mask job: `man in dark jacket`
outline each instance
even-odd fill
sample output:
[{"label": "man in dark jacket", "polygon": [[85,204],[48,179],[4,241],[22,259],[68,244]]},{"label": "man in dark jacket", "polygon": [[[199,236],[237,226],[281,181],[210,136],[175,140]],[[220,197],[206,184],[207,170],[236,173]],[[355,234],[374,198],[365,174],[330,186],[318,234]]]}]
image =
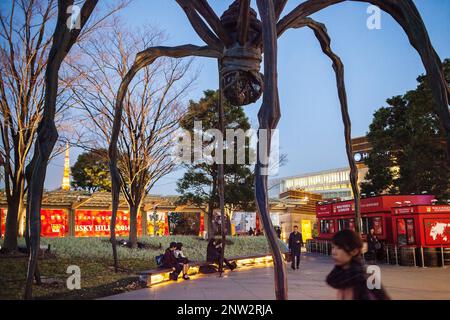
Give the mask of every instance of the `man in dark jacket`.
[{"label": "man in dark jacket", "polygon": [[234,270],[236,268],[236,264],[235,263],[231,263],[225,258],[223,259],[222,264],[220,263],[222,250],[222,241],[219,239],[211,239],[208,244],[207,249],[207,262],[213,263],[217,263],[219,266],[219,269],[221,264],[223,269],[223,262],[227,265],[230,270]]},{"label": "man in dark jacket", "polygon": [[291,264],[292,269],[299,269],[300,260],[301,252],[301,247],[303,246],[303,242],[302,235],[298,230],[298,226],[294,226],[294,232],[291,233],[289,237],[289,244],[288,242],[290,253],[291,251],[292,262],[292,266]]},{"label": "man in dark jacket", "polygon": [[374,262],[372,263],[376,263],[377,255],[378,251],[381,247],[381,245],[377,237],[376,237],[374,228],[371,228],[368,235],[367,234],[367,239],[369,258]]}]

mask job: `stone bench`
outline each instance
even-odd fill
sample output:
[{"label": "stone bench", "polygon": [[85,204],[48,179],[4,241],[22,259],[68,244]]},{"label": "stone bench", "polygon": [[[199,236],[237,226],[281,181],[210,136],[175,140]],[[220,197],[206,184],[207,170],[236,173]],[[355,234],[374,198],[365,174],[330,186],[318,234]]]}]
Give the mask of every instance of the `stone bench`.
[{"label": "stone bench", "polygon": [[[170,280],[169,274],[174,270],[167,268],[157,268],[138,272],[139,278],[142,283],[144,283],[149,287],[153,285],[165,282]],[[237,268],[248,267],[253,267],[273,262],[271,254],[259,254],[261,255],[242,256],[227,258],[227,260],[236,262]],[[195,275],[200,273],[199,270],[201,266],[212,265],[208,262],[203,261],[199,262],[189,262],[190,267],[188,275]]]}]

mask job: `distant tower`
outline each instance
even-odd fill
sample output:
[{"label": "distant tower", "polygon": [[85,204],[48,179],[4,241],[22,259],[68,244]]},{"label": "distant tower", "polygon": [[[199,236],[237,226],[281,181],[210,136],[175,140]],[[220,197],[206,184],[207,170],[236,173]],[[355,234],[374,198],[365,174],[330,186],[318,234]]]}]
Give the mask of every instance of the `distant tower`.
[{"label": "distant tower", "polygon": [[66,191],[70,190],[70,169],[69,150],[69,146],[67,142],[66,147],[65,158],[64,169],[64,173],[62,183],[62,187],[61,185],[62,190],[66,190]]}]

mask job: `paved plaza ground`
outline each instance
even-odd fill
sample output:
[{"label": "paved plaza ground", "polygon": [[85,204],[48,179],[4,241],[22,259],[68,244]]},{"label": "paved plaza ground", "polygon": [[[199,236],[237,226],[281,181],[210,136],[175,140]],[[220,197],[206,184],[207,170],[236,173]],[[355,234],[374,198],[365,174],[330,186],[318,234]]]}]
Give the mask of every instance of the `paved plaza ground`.
[{"label": "paved plaza ground", "polygon": [[[200,300],[267,300],[274,299],[273,267],[269,266],[251,269],[228,272],[221,278],[216,275],[201,275],[194,277],[194,280],[173,282],[157,285],[153,287],[125,293],[105,298],[119,300]],[[426,268],[394,266],[381,264],[381,270],[382,282],[392,299],[443,299],[450,300],[450,268]],[[334,265],[330,257],[311,253],[303,254],[300,270],[293,270],[288,266],[289,299],[326,300],[335,299],[336,295],[335,291],[326,284],[324,280]]]}]

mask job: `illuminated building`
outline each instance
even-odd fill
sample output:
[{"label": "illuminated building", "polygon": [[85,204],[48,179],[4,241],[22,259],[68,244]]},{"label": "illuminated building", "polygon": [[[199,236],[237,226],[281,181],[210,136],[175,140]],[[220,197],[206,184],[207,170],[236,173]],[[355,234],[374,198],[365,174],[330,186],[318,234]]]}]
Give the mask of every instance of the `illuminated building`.
[{"label": "illuminated building", "polygon": [[[350,170],[348,167],[333,169],[282,178],[279,184],[280,195],[290,190],[301,190],[303,191],[322,195],[323,199],[349,199],[353,197],[349,178]],[[352,143],[354,158],[357,164],[358,170],[358,179],[359,183],[363,182],[368,169],[364,162],[364,160],[368,157],[371,147],[366,137],[360,137],[352,139]]]},{"label": "illuminated building", "polygon": [[[320,195],[307,192],[290,190],[280,195],[280,199],[272,199],[269,201],[270,209],[270,215],[273,226],[281,228],[281,239],[286,241],[296,224],[302,233],[304,241],[312,238],[314,229],[317,229],[316,222],[316,202],[322,200],[322,196]],[[237,211],[233,213],[232,221],[236,234],[245,234],[249,232],[250,227],[254,230],[258,229],[263,230],[263,229],[256,212],[241,212]]]},{"label": "illuminated building", "polygon": [[[67,191],[58,190],[50,192],[45,192],[42,199],[41,222],[41,237],[110,237],[111,206],[112,198],[110,192],[98,192],[91,194],[84,191]],[[164,198],[157,196],[149,195],[145,199],[137,218],[138,235],[168,235],[170,231],[168,223],[170,214],[181,213],[185,215],[195,215],[199,223],[196,227],[196,232],[203,233],[205,222],[205,208],[194,207],[189,205],[179,206],[174,205],[175,198]],[[123,196],[121,195],[116,220],[116,236],[125,237],[129,234],[130,217],[128,205]],[[7,211],[6,198],[3,193],[0,197],[0,234],[4,236]]]}]

